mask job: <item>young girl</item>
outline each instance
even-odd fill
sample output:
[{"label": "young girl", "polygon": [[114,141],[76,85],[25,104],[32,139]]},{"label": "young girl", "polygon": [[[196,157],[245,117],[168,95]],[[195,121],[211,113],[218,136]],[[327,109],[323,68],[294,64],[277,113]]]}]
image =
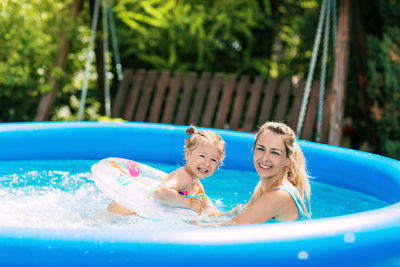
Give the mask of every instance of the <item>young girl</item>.
[{"label": "young girl", "polygon": [[[169,174],[160,184],[154,193],[153,197],[160,202],[167,205],[187,208],[193,210],[199,214],[206,210],[210,216],[218,214],[218,210],[208,198],[204,196],[198,197],[192,197],[198,195],[206,195],[200,179],[211,176],[222,161],[225,155],[225,143],[219,135],[214,132],[209,130],[205,130],[198,132],[194,126],[190,126],[186,131],[189,136],[185,141],[185,158],[186,162],[185,166],[179,168]],[[109,211],[122,215],[130,215],[135,213],[113,201],[108,207]]]},{"label": "young girl", "polygon": [[[267,122],[258,129],[254,146],[253,162],[260,179],[252,196],[246,205],[244,210],[226,224],[250,224],[263,223],[269,221],[299,221],[309,219],[311,214],[309,202],[310,194],[310,187],[303,154],[296,141],[295,135],[292,129],[283,123],[271,122]],[[217,224],[198,223],[200,225],[215,225]]]}]

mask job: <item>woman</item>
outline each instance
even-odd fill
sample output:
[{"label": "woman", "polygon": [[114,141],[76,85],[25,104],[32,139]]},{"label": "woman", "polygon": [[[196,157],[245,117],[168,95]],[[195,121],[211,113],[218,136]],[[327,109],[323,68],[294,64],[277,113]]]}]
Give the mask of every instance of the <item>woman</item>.
[{"label": "woman", "polygon": [[[260,179],[251,198],[245,206],[245,209],[236,216],[229,222],[223,224],[253,224],[277,221],[299,221],[309,219],[311,215],[309,202],[310,196],[310,190],[309,177],[306,171],[305,160],[302,152],[296,141],[295,134],[292,129],[283,123],[273,122],[267,122],[258,129],[254,146],[253,162]],[[214,225],[216,224],[199,223],[199,225]],[[236,208],[230,212],[231,213],[235,212]]]}]

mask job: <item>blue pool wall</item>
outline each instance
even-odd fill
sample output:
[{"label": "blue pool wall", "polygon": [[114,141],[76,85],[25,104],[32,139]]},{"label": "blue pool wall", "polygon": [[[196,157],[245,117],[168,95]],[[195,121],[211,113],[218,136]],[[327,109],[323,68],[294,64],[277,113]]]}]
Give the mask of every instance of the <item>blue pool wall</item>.
[{"label": "blue pool wall", "polygon": [[[61,159],[100,159],[112,156],[123,157],[140,161],[150,161],[174,164],[182,163],[184,141],[187,136],[185,132],[186,127],[161,124],[137,123],[99,123],[95,122],[75,123],[53,123],[15,124],[3,125],[4,130],[0,130],[0,145],[6,153],[0,153],[0,160],[15,160],[24,159],[28,160]],[[398,176],[400,172],[399,161],[369,153],[305,141],[298,141],[305,155],[310,173],[317,181],[335,185],[345,188],[359,191],[378,198],[392,204],[400,201],[400,184]],[[226,140],[226,156],[223,168],[243,170],[254,170],[252,159],[252,149],[255,134],[214,129]]]},{"label": "blue pool wall", "polygon": [[[329,265],[352,266],[394,265],[400,263],[400,162],[386,157],[363,152],[304,141],[299,141],[307,160],[309,173],[318,181],[362,192],[388,202],[388,207],[362,213],[303,222],[294,222],[269,225],[233,226],[217,228],[200,228],[193,230],[128,231],[118,230],[56,229],[0,227],[0,266],[22,265],[27,266],[120,266],[145,265],[150,266],[171,265],[186,261],[196,266],[242,266],[252,264],[268,264],[274,266],[314,266]],[[184,126],[141,123],[91,122],[66,123],[20,123],[0,124],[0,161],[14,160],[99,159],[114,156],[144,161],[164,162],[174,164],[182,162],[183,154],[183,141],[186,137]],[[254,134],[221,130],[216,130],[226,141],[226,157],[223,168],[253,170],[251,149],[254,141]]]}]

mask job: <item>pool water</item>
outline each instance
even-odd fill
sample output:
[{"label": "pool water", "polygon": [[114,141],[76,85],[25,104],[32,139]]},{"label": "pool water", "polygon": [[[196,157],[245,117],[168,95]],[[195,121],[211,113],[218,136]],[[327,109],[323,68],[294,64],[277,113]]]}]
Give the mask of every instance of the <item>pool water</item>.
[{"label": "pool water", "polygon": [[[109,213],[105,209],[111,200],[99,191],[90,177],[90,167],[98,160],[53,160],[49,161],[0,161],[0,226],[53,228],[58,229],[126,229],[173,228],[188,228],[196,226],[180,221],[151,221],[135,216],[123,217]],[[337,187],[319,182],[317,178],[311,181],[312,194],[311,198],[313,219],[344,215],[371,210],[387,206],[386,202],[358,192]],[[251,196],[252,191],[258,180],[257,173],[250,171],[240,171],[221,168],[211,177],[202,180],[207,194],[221,211],[227,211],[239,204],[245,204]],[[147,162],[143,162],[166,172],[174,170],[178,166]],[[230,218],[223,217],[216,220],[224,221]]]}]

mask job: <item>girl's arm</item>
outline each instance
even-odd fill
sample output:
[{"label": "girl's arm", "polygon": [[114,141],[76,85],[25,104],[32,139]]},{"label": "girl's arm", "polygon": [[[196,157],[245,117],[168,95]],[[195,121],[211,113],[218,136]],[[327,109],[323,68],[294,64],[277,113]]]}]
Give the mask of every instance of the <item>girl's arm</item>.
[{"label": "girl's arm", "polygon": [[197,194],[205,194],[203,195],[205,196],[201,197],[203,206],[208,210],[208,215],[211,216],[217,216],[222,214],[214,204],[212,201],[205,193],[204,187],[200,181],[199,180],[197,185],[199,189],[198,190]]},{"label": "girl's arm", "polygon": [[195,198],[188,198],[178,193],[182,191],[189,186],[192,181],[190,176],[187,175],[179,169],[178,169],[167,176],[161,183],[156,190],[153,195],[155,199],[162,203],[170,206],[174,206],[186,208],[191,209],[201,214],[202,209],[202,205],[200,200]]}]

